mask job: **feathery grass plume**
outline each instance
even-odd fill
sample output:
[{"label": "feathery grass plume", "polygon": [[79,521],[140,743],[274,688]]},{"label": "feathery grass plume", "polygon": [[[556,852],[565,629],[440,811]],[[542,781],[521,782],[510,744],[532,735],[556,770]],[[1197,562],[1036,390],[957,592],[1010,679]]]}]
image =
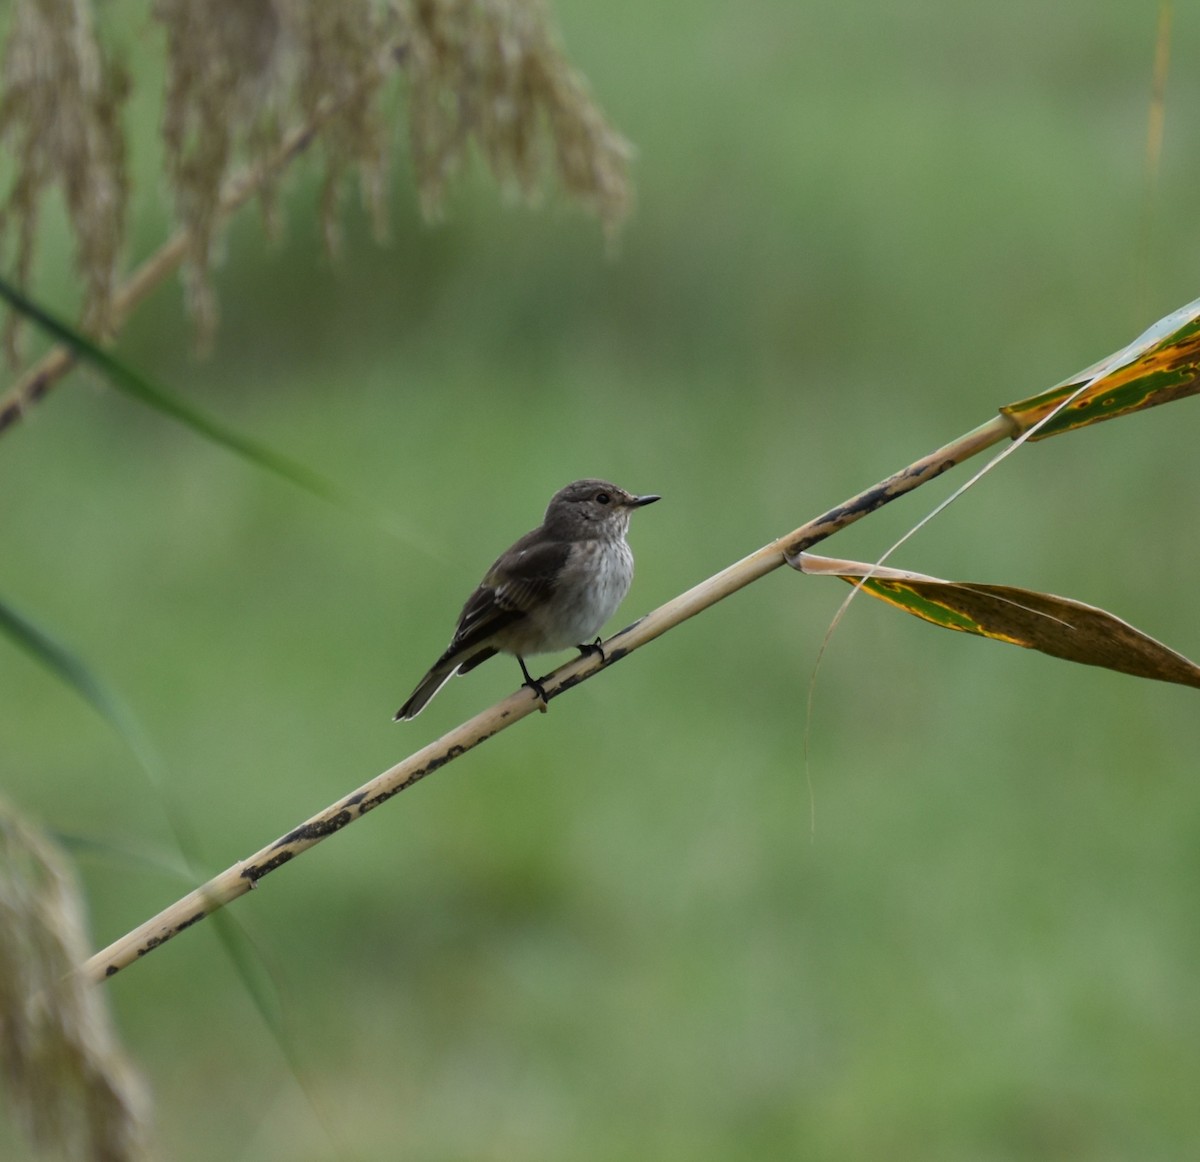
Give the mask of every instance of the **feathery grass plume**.
[{"label": "feathery grass plume", "polygon": [[[86,329],[98,335],[106,329],[124,232],[127,191],[124,138],[118,117],[129,88],[125,72],[105,57],[96,39],[88,0],[23,0],[11,12],[0,83],[0,143],[15,156],[11,179],[0,190],[0,255],[5,255],[15,234],[14,281],[26,284],[34,256],[39,215],[44,197],[53,186],[60,186],[75,240],[75,262],[84,285],[83,322]],[[8,315],[3,338],[7,356],[14,366],[18,360],[18,316]]]},{"label": "feathery grass plume", "polygon": [[[175,196],[177,215],[190,236],[185,278],[189,307],[201,344],[210,339],[216,323],[216,306],[210,281],[223,192],[235,162],[245,157],[252,166],[278,148],[285,134],[285,122],[297,116],[315,128],[325,148],[326,172],[322,203],[322,224],[329,249],[336,249],[338,197],[345,169],[358,165],[365,197],[380,235],[384,234],[384,181],[388,148],[387,128],[378,110],[378,95],[388,71],[387,34],[390,11],[370,0],[212,0],[199,6],[190,0],[158,0],[154,14],[167,33],[168,81],[163,127],[169,181]],[[270,228],[275,212],[275,181],[264,179],[258,195]]]},{"label": "feathery grass plume", "polygon": [[[632,207],[631,147],[606,119],[560,47],[542,0],[206,0],[154,0],[153,13],[165,39],[164,166],[180,225],[188,306],[201,347],[211,338],[218,317],[210,274],[226,219],[252,189],[272,229],[280,174],[314,140],[326,154],[321,220],[328,247],[336,250],[338,214],[345,173],[356,167],[377,236],[384,237],[387,163],[397,136],[383,107],[386,83],[399,69],[407,74],[409,138],[421,203],[428,216],[437,216],[448,182],[473,142],[500,183],[533,204],[551,174],[613,236]],[[0,180],[0,263],[18,289],[28,285],[44,194],[56,184],[64,190],[85,294],[83,330],[95,337],[120,324],[112,300],[126,213],[125,141],[119,115],[131,82],[106,58],[94,34],[90,0],[12,0],[0,84],[0,141],[6,178]],[[19,416],[29,400],[18,393],[2,414]],[[158,264],[145,263],[164,278],[178,260]],[[15,236],[15,258],[8,265],[9,236]]]},{"label": "feathery grass plume", "polygon": [[386,180],[391,130],[379,107],[381,87],[394,67],[391,50],[396,23],[390,10],[381,10],[372,0],[344,0],[339,4],[317,3],[296,6],[291,10],[294,38],[300,45],[297,86],[300,109],[308,124],[325,118],[322,140],[327,163],[321,201],[321,223],[327,250],[336,254],[340,241],[338,209],[345,170],[354,164],[358,169],[363,200],[378,240],[387,236]]},{"label": "feathery grass plume", "polygon": [[[280,135],[276,111],[282,77],[282,23],[278,4],[271,0],[214,0],[200,5],[187,0],[157,0],[153,13],[166,32],[167,78],[162,128],[167,176],[175,199],[177,217],[190,234],[184,276],[188,305],[201,346],[210,341],[216,325],[216,305],[210,281],[222,188],[242,146],[253,154],[267,151]],[[266,215],[270,218],[272,189],[261,192]]]},{"label": "feathery grass plume", "polygon": [[147,1105],[142,1086],[117,1044],[100,993],[78,970],[88,953],[79,888],[62,853],[0,801],[0,1071],[11,1109],[38,1147],[81,1162],[133,1162],[149,1158]]},{"label": "feathery grass plume", "polygon": [[539,0],[410,0],[403,11],[406,30],[402,59],[409,79],[411,151],[425,213],[435,216],[450,177],[460,165],[470,139],[474,136],[495,178],[532,202],[537,198],[545,166],[543,139],[548,129],[555,172],[568,193],[598,217],[611,237],[632,208],[632,190],[628,172],[633,148],[608,122],[561,51]]}]

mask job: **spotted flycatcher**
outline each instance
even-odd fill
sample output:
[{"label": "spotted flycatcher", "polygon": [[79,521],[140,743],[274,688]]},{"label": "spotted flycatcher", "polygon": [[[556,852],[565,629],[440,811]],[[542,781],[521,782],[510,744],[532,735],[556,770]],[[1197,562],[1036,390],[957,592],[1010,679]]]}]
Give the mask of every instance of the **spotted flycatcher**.
[{"label": "spotted flycatcher", "polygon": [[625,539],[632,511],[660,499],[657,495],[636,496],[600,479],[583,479],[568,485],[552,496],[541,525],[522,537],[495,561],[462,610],[450,645],[394,717],[398,720],[413,719],[453,674],[464,674],[499,652],[515,654],[526,684],[544,700],[546,693],[525,667],[525,656],[576,647],[586,654],[599,649],[597,634],[627,594],[633,575],[633,555]]}]

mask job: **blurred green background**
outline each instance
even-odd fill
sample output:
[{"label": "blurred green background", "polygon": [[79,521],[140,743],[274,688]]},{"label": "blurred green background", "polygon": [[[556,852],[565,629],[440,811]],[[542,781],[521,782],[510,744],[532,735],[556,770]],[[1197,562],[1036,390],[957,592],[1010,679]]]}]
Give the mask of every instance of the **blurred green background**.
[{"label": "blurred green background", "polygon": [[[1150,196],[1145,156],[1157,8],[1114,0],[996,5],[557,2],[566,47],[615,122],[637,145],[638,212],[610,254],[596,226],[553,195],[539,213],[508,204],[477,169],[458,182],[443,225],[421,223],[406,173],[396,174],[391,245],[377,249],[354,202],[340,264],[320,253],[315,166],[292,188],[283,243],[266,244],[252,212],[235,223],[217,279],[224,320],[211,358],[193,361],[177,286],[160,293],[127,329],[120,353],[204,407],[376,501],[413,533],[407,540],[318,503],[76,373],[0,442],[0,593],[72,644],[132,705],[158,746],[215,873],[516,687],[516,666],[503,659],[449,685],[415,724],[389,718],[444,645],[461,602],[493,556],[534,523],[557,486],[592,473],[665,498],[633,522],[639,576],[613,629],[994,413],[1118,348],[1160,315],[1196,297],[1200,16],[1176,6],[1161,181]],[[206,922],[106,985],[126,1043],[152,1084],[164,1156],[174,1159],[824,1160],[1180,1159],[1200,1141],[1200,821],[1195,694],[940,632],[861,600],[834,635],[817,678],[805,762],[806,702],[818,649],[845,587],[779,572],[706,613],[291,864],[232,907],[275,977],[301,1068],[293,1074]],[[1025,448],[900,552],[893,563],[935,575],[1037,587],[1100,605],[1197,658],[1195,401]],[[137,852],[173,854],[162,808],[121,743],[74,696],[21,654],[0,649],[4,795],[47,827]],[[108,943],[182,894],[188,885],[130,861],[81,860],[97,946]],[[151,90],[136,101],[134,255],[148,254],[165,230]],[[966,475],[960,471],[829,542],[836,555],[872,557]],[[152,74],[158,45],[138,5],[105,16]],[[49,304],[72,301],[65,241],[49,238],[41,294]],[[0,1153],[25,1156],[14,1130],[4,1129]]]}]

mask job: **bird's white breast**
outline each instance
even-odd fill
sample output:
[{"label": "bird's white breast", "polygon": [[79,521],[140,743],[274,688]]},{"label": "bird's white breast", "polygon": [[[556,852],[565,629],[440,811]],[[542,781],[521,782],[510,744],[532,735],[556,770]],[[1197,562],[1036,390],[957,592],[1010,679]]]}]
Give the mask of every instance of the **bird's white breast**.
[{"label": "bird's white breast", "polygon": [[577,542],[572,556],[563,570],[554,598],[530,617],[536,623],[541,638],[537,645],[525,647],[531,652],[550,652],[591,642],[615,612],[629,590],[633,575],[633,555],[627,543],[621,538],[614,540]]}]

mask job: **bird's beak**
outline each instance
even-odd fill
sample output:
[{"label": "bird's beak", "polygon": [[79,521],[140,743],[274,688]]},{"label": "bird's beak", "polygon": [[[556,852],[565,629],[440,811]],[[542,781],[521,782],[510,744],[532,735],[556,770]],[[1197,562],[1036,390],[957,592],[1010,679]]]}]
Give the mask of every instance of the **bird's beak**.
[{"label": "bird's beak", "polygon": [[642,507],[653,503],[661,499],[661,495],[650,494],[646,495],[632,497],[628,503],[629,507]]}]

